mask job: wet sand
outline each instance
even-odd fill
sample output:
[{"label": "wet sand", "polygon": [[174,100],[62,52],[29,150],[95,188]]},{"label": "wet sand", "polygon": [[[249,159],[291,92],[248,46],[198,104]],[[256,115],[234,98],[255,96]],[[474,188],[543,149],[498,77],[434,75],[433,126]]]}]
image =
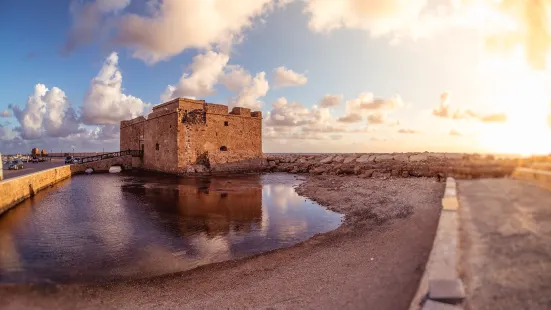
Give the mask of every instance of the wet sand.
[{"label": "wet sand", "polygon": [[311,176],[297,188],[298,192],[346,216],[344,224],[334,231],[316,236],[292,247],[273,251],[248,258],[203,266],[190,271],[142,280],[126,281],[100,285],[56,285],[0,286],[0,297],[3,309],[98,309],[152,309],[241,309],[245,308],[266,309],[298,308],[325,309],[345,308],[350,309],[406,309],[415,292],[431,248],[440,210],[440,201],[445,185],[433,179],[416,178],[379,180],[355,177]]}]

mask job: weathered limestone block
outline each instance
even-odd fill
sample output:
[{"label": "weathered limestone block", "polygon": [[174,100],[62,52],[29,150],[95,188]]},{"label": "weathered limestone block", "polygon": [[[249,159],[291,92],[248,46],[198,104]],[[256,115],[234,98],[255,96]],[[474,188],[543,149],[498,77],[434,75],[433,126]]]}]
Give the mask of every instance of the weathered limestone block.
[{"label": "weathered limestone block", "polygon": [[323,164],[327,164],[329,163],[333,160],[334,156],[331,155],[331,156],[326,157],[319,162]]},{"label": "weathered limestone block", "polygon": [[388,154],[385,154],[381,155],[376,155],[374,161],[377,163],[385,161],[393,160],[393,155]]},{"label": "weathered limestone block", "polygon": [[315,168],[310,170],[310,173],[319,175],[325,173],[327,170],[327,166],[319,166]]},{"label": "weathered limestone block", "polygon": [[390,172],[381,171],[379,170],[375,170],[372,175],[372,178],[385,179],[389,178],[391,174]]},{"label": "weathered limestone block", "polygon": [[355,159],[356,161],[357,156],[355,155],[349,155],[351,156],[347,156],[343,161],[344,164],[348,164],[354,161]]},{"label": "weathered limestone block", "polygon": [[344,156],[340,155],[338,155],[334,157],[332,161],[332,162],[336,163],[340,163],[344,161],[345,157],[344,159]]},{"label": "weathered limestone block", "polygon": [[356,167],[352,165],[344,165],[344,164],[337,170],[337,174],[341,175],[345,175],[356,174],[355,171],[355,169]]},{"label": "weathered limestone block", "polygon": [[356,162],[361,163],[366,163],[372,161],[373,161],[374,157],[373,155],[369,155],[365,154],[366,155],[361,155],[360,157],[356,159]]},{"label": "weathered limestone block", "polygon": [[206,166],[202,165],[196,165],[192,166],[194,167],[196,173],[204,173],[209,172],[209,170]]},{"label": "weathered limestone block", "polygon": [[428,159],[428,155],[426,154],[415,154],[417,155],[413,155],[409,156],[409,161],[414,162],[422,161],[426,161]]},{"label": "weathered limestone block", "polygon": [[397,154],[393,156],[393,159],[396,161],[407,162],[409,158],[409,155],[407,154]]},{"label": "weathered limestone block", "polygon": [[362,174],[363,177],[366,178],[371,178],[375,171],[374,169],[367,169],[369,170],[365,170]]},{"label": "weathered limestone block", "polygon": [[444,155],[446,159],[453,160],[462,160],[464,156],[464,154],[452,153],[445,153]]}]

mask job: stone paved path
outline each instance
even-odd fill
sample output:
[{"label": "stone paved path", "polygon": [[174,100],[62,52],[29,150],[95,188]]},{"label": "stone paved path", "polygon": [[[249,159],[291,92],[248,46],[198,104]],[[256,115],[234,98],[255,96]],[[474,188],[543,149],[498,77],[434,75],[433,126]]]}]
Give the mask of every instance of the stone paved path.
[{"label": "stone paved path", "polygon": [[461,247],[460,274],[467,286],[467,302],[466,309],[551,309],[551,192],[531,184],[509,179],[481,179],[481,180],[458,181],[458,188],[460,204]]}]

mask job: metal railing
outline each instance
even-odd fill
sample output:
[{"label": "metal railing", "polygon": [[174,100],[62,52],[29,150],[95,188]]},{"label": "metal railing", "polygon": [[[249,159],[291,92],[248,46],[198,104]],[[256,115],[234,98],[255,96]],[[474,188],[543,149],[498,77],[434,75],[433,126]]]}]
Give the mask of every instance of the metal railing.
[{"label": "metal railing", "polygon": [[134,157],[142,157],[143,155],[143,151],[141,150],[123,150],[125,151],[114,152],[91,156],[81,158],[79,162],[80,163],[86,163],[98,161],[108,159],[124,156],[130,155]]}]

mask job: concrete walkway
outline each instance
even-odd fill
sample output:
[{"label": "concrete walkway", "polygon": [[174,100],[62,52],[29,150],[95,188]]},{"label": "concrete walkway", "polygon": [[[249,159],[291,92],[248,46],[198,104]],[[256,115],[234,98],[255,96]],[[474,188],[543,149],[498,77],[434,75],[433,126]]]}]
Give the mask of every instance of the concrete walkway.
[{"label": "concrete walkway", "polygon": [[467,292],[466,309],[551,309],[551,192],[532,184],[510,179],[481,179],[481,180],[458,181],[460,207],[460,274],[466,286]]}]

